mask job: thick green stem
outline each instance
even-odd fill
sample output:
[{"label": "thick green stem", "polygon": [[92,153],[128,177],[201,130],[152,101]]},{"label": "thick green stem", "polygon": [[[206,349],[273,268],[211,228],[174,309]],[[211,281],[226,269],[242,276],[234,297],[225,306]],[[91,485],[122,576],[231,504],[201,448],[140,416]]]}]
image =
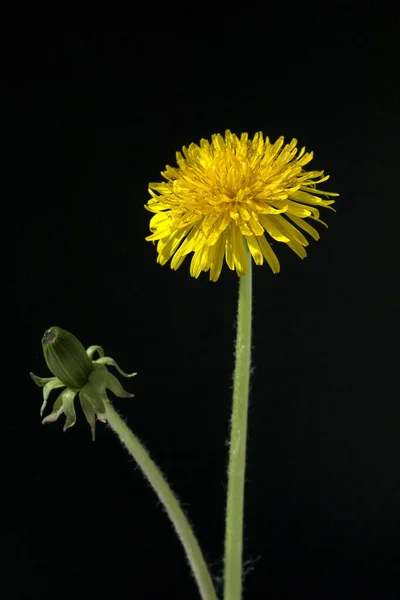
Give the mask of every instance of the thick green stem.
[{"label": "thick green stem", "polygon": [[175,496],[161,472],[141,443],[114,409],[111,404],[106,403],[106,417],[109,424],[133,457],[161,501],[181,541],[201,595],[202,600],[218,600],[209,571],[197,540],[190,525]]},{"label": "thick green stem", "polygon": [[246,275],[239,277],[239,299],[238,306],[234,380],[233,403],[231,422],[231,433],[229,451],[228,482],[226,517],[225,543],[224,580],[224,600],[240,600],[242,593],[242,557],[243,535],[244,491],[245,475],[248,406],[251,352],[252,283],[251,259],[248,255],[249,268]]}]

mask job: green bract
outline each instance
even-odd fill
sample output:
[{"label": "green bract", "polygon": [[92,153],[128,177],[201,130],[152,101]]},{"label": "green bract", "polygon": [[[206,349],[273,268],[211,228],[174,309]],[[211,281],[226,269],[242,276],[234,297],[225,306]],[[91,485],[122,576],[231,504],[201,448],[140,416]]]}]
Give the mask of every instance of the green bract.
[{"label": "green bract", "polygon": [[[104,350],[99,346],[90,346],[86,351],[77,338],[69,332],[58,327],[51,327],[45,333],[42,339],[42,348],[47,365],[55,377],[42,378],[31,373],[31,377],[38,386],[43,387],[43,401],[40,411],[42,416],[46,406],[49,395],[53,389],[65,387],[54,403],[52,412],[43,419],[42,423],[55,422],[63,412],[66,416],[64,431],[75,424],[76,418],[74,403],[75,397],[78,393],[82,409],[91,428],[93,440],[95,439],[95,424],[96,418],[105,423],[105,404],[108,400],[106,390],[111,390],[117,397],[134,397],[131,393],[124,390],[116,377],[108,371],[107,365],[114,366],[123,377],[133,377],[136,373],[128,374],[121,370],[115,361],[110,357],[104,356]],[[95,353],[99,355],[99,359],[93,360]]]}]

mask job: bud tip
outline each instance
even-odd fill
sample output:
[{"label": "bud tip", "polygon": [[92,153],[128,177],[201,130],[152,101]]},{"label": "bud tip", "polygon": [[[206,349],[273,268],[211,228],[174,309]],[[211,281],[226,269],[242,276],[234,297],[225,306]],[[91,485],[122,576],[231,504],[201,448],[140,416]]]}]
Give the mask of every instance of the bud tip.
[{"label": "bud tip", "polygon": [[57,332],[55,328],[53,327],[51,327],[45,332],[42,339],[42,342],[45,346],[45,344],[49,344],[53,342],[57,336]]}]

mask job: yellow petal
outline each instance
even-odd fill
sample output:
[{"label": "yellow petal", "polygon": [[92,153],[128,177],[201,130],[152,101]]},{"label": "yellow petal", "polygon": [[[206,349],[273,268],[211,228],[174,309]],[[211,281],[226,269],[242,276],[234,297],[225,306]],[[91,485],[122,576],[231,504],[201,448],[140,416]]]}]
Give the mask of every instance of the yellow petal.
[{"label": "yellow petal", "polygon": [[308,233],[317,241],[321,238],[320,237],[318,231],[314,228],[306,221],[303,219],[294,216],[289,214],[288,217],[299,227]]},{"label": "yellow petal", "polygon": [[239,275],[244,275],[247,271],[247,256],[244,243],[244,238],[236,224],[233,229],[233,249],[234,259],[236,271]]},{"label": "yellow petal", "polygon": [[254,260],[257,265],[262,265],[263,263],[264,258],[259,246],[257,239],[257,237],[253,235],[246,237],[247,244],[249,248],[251,254]]},{"label": "yellow petal", "polygon": [[225,240],[226,236],[226,232],[223,232],[219,238],[217,242],[213,247],[212,251],[212,255],[210,257],[211,266],[210,271],[210,280],[217,281],[220,275],[222,268],[224,257]]},{"label": "yellow petal", "polygon": [[312,214],[310,209],[307,207],[288,200],[287,202],[288,206],[288,210],[287,210],[286,214],[291,216],[293,215],[298,217],[302,217],[302,218],[310,216]]},{"label": "yellow petal", "polygon": [[303,245],[301,244],[296,240],[291,240],[287,245],[302,259],[306,257],[307,255],[306,251]]},{"label": "yellow petal", "polygon": [[306,247],[309,243],[305,236],[294,227],[288,220],[278,214],[275,218],[279,226],[284,233],[285,231],[292,242],[294,240]]},{"label": "yellow petal", "polygon": [[278,273],[280,270],[280,266],[279,261],[267,240],[264,235],[257,238],[260,249],[262,252],[271,269],[274,273]]},{"label": "yellow petal", "polygon": [[264,215],[260,215],[259,218],[261,224],[271,237],[277,241],[284,242],[286,243],[290,241],[289,237],[283,233],[281,227],[278,226],[276,219],[278,215],[274,216]]}]

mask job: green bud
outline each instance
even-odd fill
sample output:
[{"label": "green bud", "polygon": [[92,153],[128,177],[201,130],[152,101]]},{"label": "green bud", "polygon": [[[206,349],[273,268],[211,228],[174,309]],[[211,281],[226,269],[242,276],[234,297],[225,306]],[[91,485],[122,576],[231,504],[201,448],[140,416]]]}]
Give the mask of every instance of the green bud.
[{"label": "green bud", "polygon": [[53,374],[67,387],[74,390],[80,390],[86,385],[94,367],[83,346],[75,336],[69,332],[58,327],[51,327],[45,333],[42,339],[42,346],[45,359],[48,367]]},{"label": "green bud", "polygon": [[[65,387],[53,404],[52,412],[45,417],[42,422],[47,423],[56,421],[64,413],[66,417],[64,431],[75,424],[76,420],[74,401],[78,393],[81,406],[92,431],[92,438],[95,439],[95,429],[96,419],[106,423],[106,405],[109,401],[105,390],[110,389],[116,396],[124,398],[134,395],[124,390],[117,378],[108,371],[107,365],[114,366],[123,377],[134,377],[136,373],[125,373],[118,365],[112,357],[104,356],[104,349],[100,346],[91,346],[86,350],[74,335],[58,327],[52,327],[45,332],[42,341],[43,352],[47,365],[55,377],[47,378],[39,377],[31,373],[32,379],[38,386],[43,388],[43,401],[40,411],[42,416],[47,404],[48,397],[52,390]],[[92,360],[95,353],[100,357],[96,360]]]}]

